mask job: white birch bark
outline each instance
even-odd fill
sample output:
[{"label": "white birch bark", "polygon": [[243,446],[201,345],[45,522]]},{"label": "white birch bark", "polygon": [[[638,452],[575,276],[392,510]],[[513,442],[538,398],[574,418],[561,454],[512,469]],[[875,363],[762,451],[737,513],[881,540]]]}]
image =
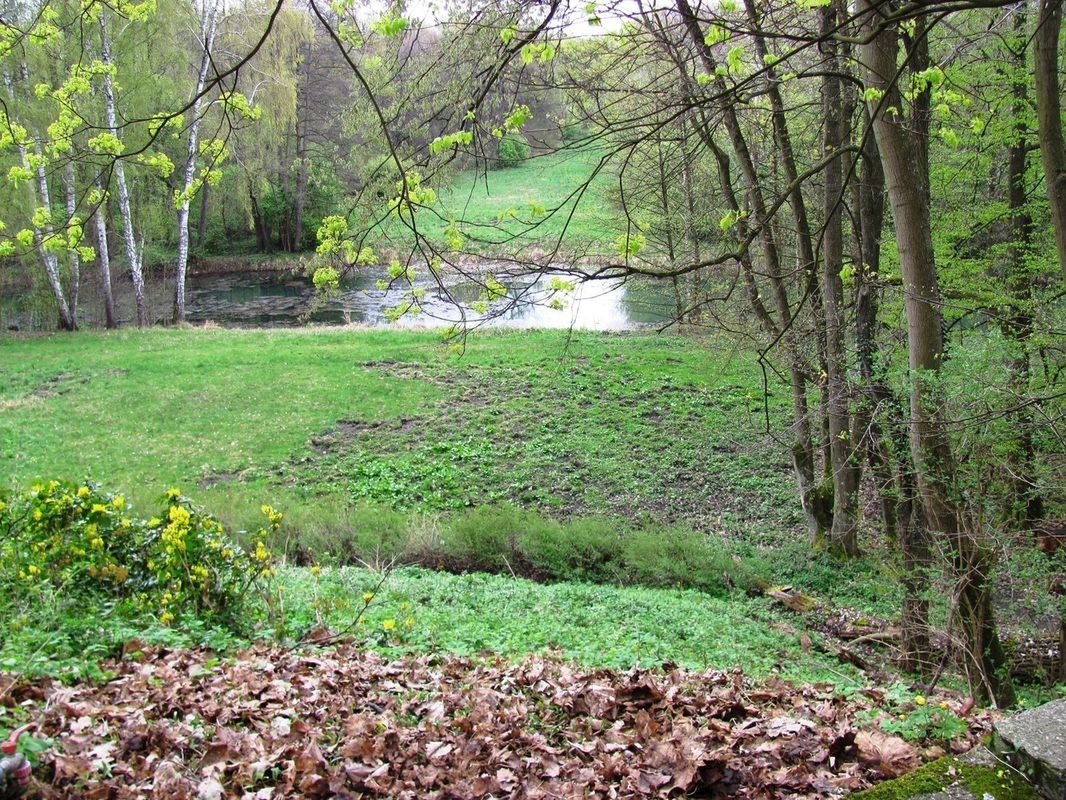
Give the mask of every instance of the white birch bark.
[{"label": "white birch bark", "polygon": [[[80,286],[80,257],[77,250],[72,250],[69,254],[70,277],[69,282],[69,303],[71,318],[77,325],[77,314]],[[63,181],[66,208],[69,222],[73,220],[77,210],[74,162],[69,160],[64,170]]]},{"label": "white birch bark", "polygon": [[[121,158],[116,158],[113,165],[113,174],[117,190],[122,231],[129,271],[133,283],[138,327],[145,327],[149,325],[149,320],[142,264],[142,254],[137,245],[128,188],[124,172],[124,165]],[[114,87],[110,72],[105,70],[103,74],[103,87],[107,128],[112,135],[119,138]],[[113,63],[107,31],[105,13],[101,12],[99,16],[101,43],[101,60],[109,68]]]},{"label": "white birch bark", "polygon": [[110,260],[105,215],[106,201],[104,197],[102,182],[98,179],[95,185],[101,196],[101,201],[94,214],[94,223],[96,239],[96,247],[98,267],[100,271],[101,289],[105,313],[105,324],[107,328],[113,328],[117,325],[111,281]]},{"label": "white birch bark", "polygon": [[196,168],[199,130],[201,122],[202,97],[210,64],[210,53],[218,16],[218,6],[213,6],[206,14],[201,29],[202,57],[195,92],[195,97],[191,111],[192,119],[189,130],[188,148],[178,209],[178,254],[176,268],[174,310],[174,321],[179,324],[185,320],[185,288],[188,262],[189,244],[189,214],[192,190],[196,177]]},{"label": "white birch bark", "polygon": [[[46,249],[45,242],[53,233],[49,223],[44,229],[33,226],[33,240],[37,254],[56,302],[59,318],[59,326],[66,330],[74,330],[74,322],[61,283],[57,256]],[[50,208],[46,173],[39,158],[36,169],[32,168],[26,146],[23,142],[18,142],[18,148],[21,166],[35,175],[36,185],[30,183],[28,191],[34,211],[40,207]],[[17,107],[13,84],[9,73],[4,69],[3,78],[6,91],[12,108]],[[35,150],[40,156],[40,142],[36,139]],[[26,68],[24,63],[21,67],[22,76],[26,77]]]},{"label": "white birch bark", "polygon": [[[43,228],[34,226],[34,243],[57,303],[60,327],[65,330],[74,330],[76,325],[62,287],[57,255],[46,247],[47,241],[53,237],[54,231],[50,221]],[[31,193],[35,202],[33,206],[51,209],[51,204],[46,172],[43,163],[43,156],[40,139],[35,137],[35,153],[37,157],[36,173],[37,191]],[[29,167],[29,161],[24,147],[20,147],[24,167]]]}]

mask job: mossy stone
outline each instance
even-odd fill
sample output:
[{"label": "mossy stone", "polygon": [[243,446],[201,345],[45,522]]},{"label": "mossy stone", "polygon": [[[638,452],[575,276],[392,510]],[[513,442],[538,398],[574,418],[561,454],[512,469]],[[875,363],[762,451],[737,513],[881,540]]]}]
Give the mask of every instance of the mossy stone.
[{"label": "mossy stone", "polygon": [[1031,786],[1011,769],[1004,767],[992,767],[970,763],[959,758],[948,756],[929,763],[906,775],[883,783],[850,796],[856,800],[909,800],[931,795],[940,798],[960,798],[968,795],[980,800],[990,797],[996,800],[1041,800]]}]

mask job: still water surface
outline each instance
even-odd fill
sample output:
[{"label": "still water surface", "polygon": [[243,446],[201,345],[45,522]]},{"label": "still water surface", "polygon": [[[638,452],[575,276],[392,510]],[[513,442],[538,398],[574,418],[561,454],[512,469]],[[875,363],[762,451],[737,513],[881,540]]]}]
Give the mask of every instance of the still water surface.
[{"label": "still water surface", "polygon": [[[474,282],[449,284],[446,292],[431,280],[414,284],[426,292],[420,301],[421,313],[402,317],[395,325],[446,326],[461,320],[500,327],[541,328],[627,329],[644,325],[660,325],[672,318],[673,304],[666,287],[627,285],[599,281],[576,285],[573,292],[551,292],[546,278],[512,280],[508,285],[508,296],[494,304],[485,316],[471,309],[483,290]],[[242,272],[193,277],[187,290],[190,322],[212,322],[226,326],[259,327],[354,323],[372,326],[389,325],[387,310],[405,301],[403,288],[378,289],[376,283],[386,275],[383,270],[370,268],[346,278],[339,293],[315,308],[314,290],[309,279],[284,273]],[[549,307],[553,300],[562,301],[562,309]]]}]

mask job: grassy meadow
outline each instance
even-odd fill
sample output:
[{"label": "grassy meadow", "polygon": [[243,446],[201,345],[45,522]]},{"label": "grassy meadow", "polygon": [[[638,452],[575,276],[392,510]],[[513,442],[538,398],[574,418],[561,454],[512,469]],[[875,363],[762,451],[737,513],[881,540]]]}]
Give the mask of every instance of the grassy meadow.
[{"label": "grassy meadow", "polygon": [[[591,149],[575,149],[534,156],[512,167],[485,172],[471,169],[456,172],[437,188],[437,202],[417,214],[416,223],[420,233],[439,245],[444,245],[446,229],[455,221],[465,237],[463,251],[495,255],[512,253],[530,246],[553,252],[557,247],[567,254],[596,255],[616,252],[615,239],[624,232],[624,219],[610,201],[611,176],[608,170],[601,171],[589,180],[599,168],[601,153]],[[397,247],[409,245],[414,238],[410,229],[396,220],[389,220],[382,231],[382,245]]]},{"label": "grassy meadow", "polygon": [[[801,649],[797,635],[763,599],[743,593],[791,569],[809,567],[795,505],[787,462],[762,430],[766,408],[748,389],[757,375],[749,358],[714,340],[640,334],[489,332],[470,336],[461,348],[419,331],[162,329],[4,339],[0,373],[0,485],[23,488],[38,480],[92,481],[126,496],[134,513],[149,517],[168,488],[177,488],[236,532],[262,525],[260,506],[267,502],[286,514],[271,546],[305,567],[283,570],[289,625],[340,624],[352,601],[343,581],[376,581],[374,569],[395,561],[461,572],[482,570],[502,577],[460,578],[410,567],[392,574],[385,598],[409,606],[416,623],[395,646],[509,653],[555,648],[588,664],[617,666],[671,659],[692,666],[741,664],[761,675],[786,668],[789,675],[824,678],[836,669],[826,655]],[[106,654],[132,633],[128,620],[102,636],[95,623],[77,626],[66,619],[60,633],[26,629],[7,641],[0,658],[10,666],[41,646],[55,655],[35,669]],[[174,630],[150,620],[134,628],[138,635],[178,645],[224,635],[216,631]],[[865,562],[849,566],[851,581],[826,563],[826,584],[865,593],[875,572]],[[543,581],[514,583],[515,570]],[[771,419],[779,413],[777,398],[769,398]]]}]

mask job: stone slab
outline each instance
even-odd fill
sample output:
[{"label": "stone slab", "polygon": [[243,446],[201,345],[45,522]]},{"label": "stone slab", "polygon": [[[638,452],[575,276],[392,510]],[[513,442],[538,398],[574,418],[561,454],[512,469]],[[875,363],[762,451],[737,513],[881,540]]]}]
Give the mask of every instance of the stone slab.
[{"label": "stone slab", "polygon": [[1066,700],[1056,700],[1033,709],[1001,719],[996,725],[992,743],[992,750],[1024,774],[1040,794],[1051,800],[1066,800]]}]

